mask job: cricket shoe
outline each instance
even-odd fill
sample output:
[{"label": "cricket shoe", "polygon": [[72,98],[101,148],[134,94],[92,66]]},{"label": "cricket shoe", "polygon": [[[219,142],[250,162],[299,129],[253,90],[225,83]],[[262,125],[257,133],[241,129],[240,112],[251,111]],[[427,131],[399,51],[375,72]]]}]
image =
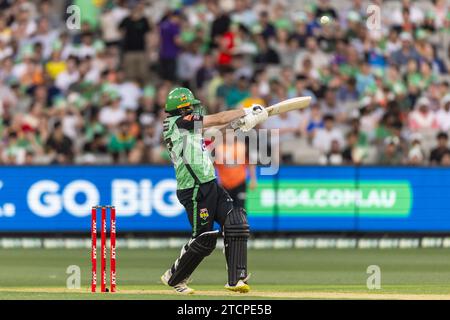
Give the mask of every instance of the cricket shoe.
[{"label": "cricket shoe", "polygon": [[242,280],[239,280],[235,286],[231,286],[227,283],[224,288],[230,291],[242,293],[247,293],[250,291],[250,287],[247,283]]},{"label": "cricket shoe", "polygon": [[[187,294],[192,294],[196,291],[195,290],[187,286],[188,282],[189,282],[189,278],[187,278],[174,286],[172,286],[176,292],[180,294],[184,294],[189,295]],[[170,286],[168,282],[172,274],[171,270],[169,268],[160,278],[163,284]]]}]

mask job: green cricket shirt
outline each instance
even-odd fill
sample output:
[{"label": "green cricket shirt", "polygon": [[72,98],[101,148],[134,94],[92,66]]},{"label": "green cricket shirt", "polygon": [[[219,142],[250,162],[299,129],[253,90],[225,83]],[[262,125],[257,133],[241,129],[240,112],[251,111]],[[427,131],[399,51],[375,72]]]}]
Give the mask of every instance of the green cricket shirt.
[{"label": "green cricket shirt", "polygon": [[163,123],[163,135],[166,146],[175,169],[177,184],[177,189],[180,190],[192,188],[197,185],[205,183],[216,179],[215,171],[212,161],[206,148],[202,134],[202,126],[203,116],[191,114],[184,116],[171,116],[166,118]]}]

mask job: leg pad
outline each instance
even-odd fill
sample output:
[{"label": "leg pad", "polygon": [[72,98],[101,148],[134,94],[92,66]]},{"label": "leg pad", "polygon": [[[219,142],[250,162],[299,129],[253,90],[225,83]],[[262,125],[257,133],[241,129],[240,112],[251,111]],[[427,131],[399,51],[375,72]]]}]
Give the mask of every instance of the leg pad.
[{"label": "leg pad", "polygon": [[175,262],[171,269],[172,275],[168,282],[169,286],[174,286],[178,284],[182,281],[188,278],[201,262],[204,258],[212,253],[216,246],[218,231],[212,231],[208,232],[205,232],[193,239],[192,239],[182,248],[180,256]]},{"label": "leg pad", "polygon": [[228,285],[233,286],[241,279],[245,279],[247,276],[247,243],[250,233],[250,231],[246,213],[243,208],[234,208],[227,216],[223,229],[225,241],[225,254],[227,262],[228,272]]}]

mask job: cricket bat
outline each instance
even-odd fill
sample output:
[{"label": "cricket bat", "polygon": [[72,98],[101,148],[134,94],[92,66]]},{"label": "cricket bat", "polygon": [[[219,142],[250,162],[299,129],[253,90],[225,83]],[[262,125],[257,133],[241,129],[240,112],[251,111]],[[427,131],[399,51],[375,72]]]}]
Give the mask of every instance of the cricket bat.
[{"label": "cricket bat", "polygon": [[311,97],[307,96],[303,96],[305,97],[299,97],[288,99],[266,108],[267,111],[269,116],[272,116],[287,112],[289,111],[301,109],[305,108],[309,106],[311,102]]},{"label": "cricket bat", "polygon": [[[269,117],[290,111],[295,110],[301,109],[305,108],[309,106],[311,102],[311,96],[305,96],[303,97],[299,97],[288,99],[266,108]],[[231,127],[236,130],[244,123],[244,117],[236,120],[231,123]]]}]

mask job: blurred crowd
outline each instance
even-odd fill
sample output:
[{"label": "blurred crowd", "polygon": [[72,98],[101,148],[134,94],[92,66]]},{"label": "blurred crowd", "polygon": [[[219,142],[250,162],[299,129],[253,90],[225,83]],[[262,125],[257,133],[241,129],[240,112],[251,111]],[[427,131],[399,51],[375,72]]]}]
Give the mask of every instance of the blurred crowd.
[{"label": "blurred crowd", "polygon": [[[98,0],[50,1],[0,0],[0,164],[51,164],[165,163],[169,160],[161,138],[166,94],[176,85],[188,86],[202,101],[209,113],[256,104],[267,106],[291,97],[313,96],[311,108],[269,118],[260,128],[279,129],[278,149],[283,163],[304,163],[330,165],[353,164],[412,165],[450,165],[449,133],[450,127],[450,6],[447,0],[370,1],[373,11],[367,10],[369,2],[358,0],[335,1],[325,0],[304,1],[298,0],[182,0],[176,1]],[[77,21],[77,10],[66,10],[75,4],[82,14]]]}]

